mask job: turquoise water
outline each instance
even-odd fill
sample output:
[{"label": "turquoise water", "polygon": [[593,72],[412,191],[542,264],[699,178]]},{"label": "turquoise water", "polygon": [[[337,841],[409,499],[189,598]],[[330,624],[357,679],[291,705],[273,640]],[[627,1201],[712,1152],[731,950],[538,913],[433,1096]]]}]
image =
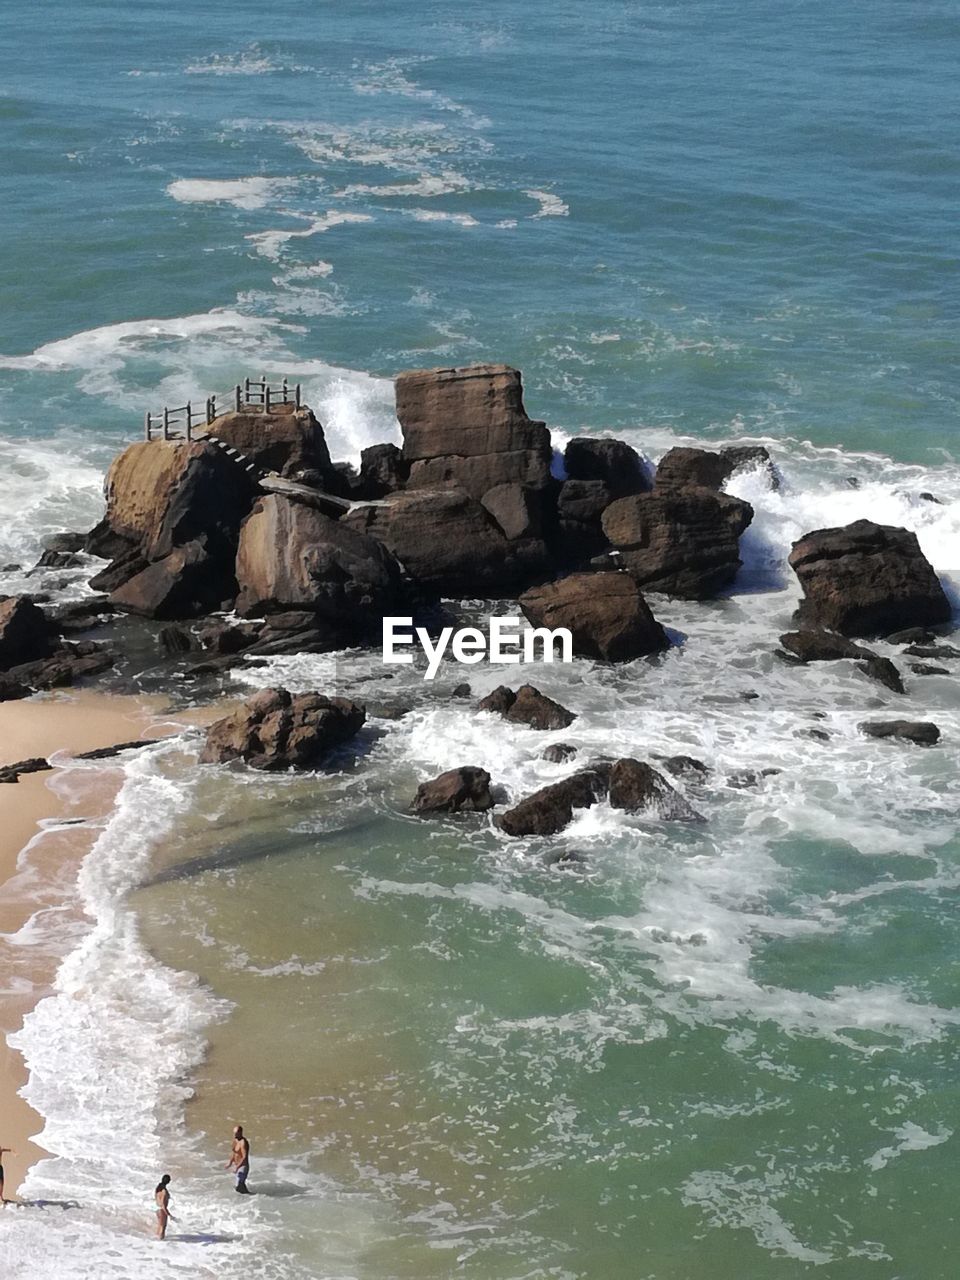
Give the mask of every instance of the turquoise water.
[{"label": "turquoise water", "polygon": [[[144,411],[223,389],[248,373],[287,374],[303,382],[338,458],[396,434],[389,377],[400,368],[502,358],[524,370],[527,406],[562,442],[573,430],[615,427],[654,460],[676,440],[765,439],[785,479],[774,493],[760,475],[733,482],[757,509],[730,600],[700,606],[654,599],[655,613],[687,643],[657,662],[528,674],[579,716],[564,735],[536,735],[449,700],[464,672],[446,667],[435,688],[373,654],[279,660],[227,689],[251,684],[335,690],[412,707],[402,720],[371,718],[359,752],[306,780],[197,772],[191,739],[128,762],[123,792],[77,890],[90,918],[90,934],[57,934],[57,920],[40,919],[18,941],[69,955],[52,998],[42,1001],[19,1037],[52,1159],[35,1168],[24,1191],[31,1198],[79,1199],[81,1209],[0,1215],[5,1264],[13,1276],[111,1279],[221,1276],[230,1270],[263,1280],[948,1280],[959,1251],[956,1059],[959,704],[955,677],[911,677],[903,700],[869,683],[849,663],[799,671],[772,659],[797,591],[785,555],[803,532],[865,516],[913,528],[949,590],[960,599],[960,466],[954,444],[960,14],[953,4],[78,3],[42,9],[11,0],[0,101],[3,124],[0,562],[29,564],[45,531],[91,525],[100,513],[102,470],[120,443],[137,437]],[[484,819],[415,823],[405,812],[420,780],[460,762],[485,766],[512,797],[564,774],[540,759],[554,737],[573,738],[582,755],[687,752],[713,768],[691,799],[709,820],[693,832],[626,817],[605,804],[553,842],[508,842]],[[865,741],[856,730],[867,713],[933,717],[944,744],[934,751]],[[172,1172],[183,1225],[162,1255],[145,1240],[144,1204],[161,1165]],[[248,1205],[230,1192],[223,1142],[235,1120],[254,1140]],[[475,668],[468,676],[481,695],[502,672]],[[744,790],[743,770],[778,770]],[[37,586],[4,569],[0,588]]]}]

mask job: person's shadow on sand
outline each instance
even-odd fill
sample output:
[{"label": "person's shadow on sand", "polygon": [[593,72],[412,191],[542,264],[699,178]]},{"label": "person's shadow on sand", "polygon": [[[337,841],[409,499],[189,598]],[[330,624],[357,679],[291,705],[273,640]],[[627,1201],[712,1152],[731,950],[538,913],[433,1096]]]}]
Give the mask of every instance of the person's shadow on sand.
[{"label": "person's shadow on sand", "polygon": [[237,1235],[201,1232],[187,1233],[168,1234],[165,1240],[170,1241],[208,1245],[237,1242],[241,1237]]}]

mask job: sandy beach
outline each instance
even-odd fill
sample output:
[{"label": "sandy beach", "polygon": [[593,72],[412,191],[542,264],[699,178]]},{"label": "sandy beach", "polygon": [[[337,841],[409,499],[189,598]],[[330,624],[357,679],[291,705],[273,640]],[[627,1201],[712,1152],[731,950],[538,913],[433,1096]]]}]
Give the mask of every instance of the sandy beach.
[{"label": "sandy beach", "polygon": [[[38,910],[59,900],[98,833],[97,821],[110,811],[122,774],[107,762],[105,767],[72,776],[70,787],[62,786],[65,775],[61,767],[24,776],[16,783],[0,785],[0,957],[3,964],[0,998],[0,1144],[16,1151],[4,1159],[6,1199],[14,1198],[29,1166],[45,1153],[34,1139],[42,1129],[42,1120],[18,1094],[27,1076],[21,1056],[7,1045],[6,1036],[20,1028],[24,1016],[49,989],[59,959],[46,953],[35,955],[28,939],[15,936]],[[62,752],[71,754],[178,731],[178,723],[164,718],[165,701],[155,697],[108,695],[91,691],[73,691],[0,704],[0,764]]]}]

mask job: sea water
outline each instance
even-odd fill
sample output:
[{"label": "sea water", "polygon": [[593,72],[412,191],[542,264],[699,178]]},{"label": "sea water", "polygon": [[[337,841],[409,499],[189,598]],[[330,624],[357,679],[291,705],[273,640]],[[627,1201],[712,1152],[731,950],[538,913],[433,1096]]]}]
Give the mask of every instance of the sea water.
[{"label": "sea water", "polygon": [[[359,741],[322,776],[276,778],[195,767],[195,737],[139,753],[76,886],[90,927],[59,936],[55,912],[30,925],[29,942],[65,957],[56,985],[18,1034],[49,1151],[0,1223],[6,1274],[28,1277],[300,1277],[633,1280],[950,1277],[960,1248],[956,1140],[959,706],[954,676],[912,677],[898,699],[845,663],[794,670],[771,656],[798,598],[785,555],[802,532],[866,516],[913,529],[955,599],[960,553],[960,466],[955,459],[958,163],[954,134],[960,17],[952,4],[597,3],[536,5],[167,3],[161,7],[73,0],[45,8],[9,0],[2,81],[4,254],[0,258],[0,560],[6,592],[37,587],[26,575],[44,533],[96,521],[104,466],[154,409],[226,390],[249,373],[299,380],[339,459],[397,434],[389,377],[402,368],[503,359],[523,369],[528,412],[549,422],[558,446],[576,432],[614,429],[653,461],[674,443],[766,442],[784,477],[778,492],[757,472],[729,486],[756,506],[735,592],[709,605],[651,601],[682,646],[651,662],[517,669],[578,714],[570,730],[548,735],[505,724],[448,695],[467,674],[477,698],[503,679],[499,669],[444,667],[433,685],[369,652],[281,659],[235,677],[232,693],[276,682],[409,706],[402,720],[372,715]],[[509,841],[485,817],[417,822],[406,811],[417,782],[457,763],[481,764],[510,798],[570,772],[541,758],[544,745],[569,738],[591,757],[688,753],[711,766],[705,781],[681,784],[707,824],[678,829],[595,805],[553,841]],[[860,720],[894,714],[937,720],[944,744],[929,752],[862,739]],[[240,1200],[222,1168],[236,1121],[253,1137],[253,1198]],[[164,1247],[150,1242],[152,1186],[171,1172],[177,1221]],[[79,595],[82,575],[64,571],[48,586]]]}]

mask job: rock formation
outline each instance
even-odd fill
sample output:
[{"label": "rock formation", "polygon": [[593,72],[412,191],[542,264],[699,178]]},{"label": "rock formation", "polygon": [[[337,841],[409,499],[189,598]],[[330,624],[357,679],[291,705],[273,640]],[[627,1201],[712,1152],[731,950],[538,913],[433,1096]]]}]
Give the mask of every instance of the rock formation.
[{"label": "rock formation", "polygon": [[940,738],[939,726],[931,722],[896,719],[887,721],[866,722],[859,724],[859,729],[864,735],[880,739],[889,738],[903,739],[919,745],[928,746],[936,745]]},{"label": "rock formation", "polygon": [[631,758],[624,758],[614,762],[609,777],[609,799],[612,807],[632,812],[644,812],[663,820],[672,820],[701,822],[705,820],[667,780],[647,763]]},{"label": "rock formation", "polygon": [[447,812],[462,812],[485,811],[494,804],[490,789],[490,774],[477,766],[462,766],[443,773],[437,777],[419,786],[411,806],[414,813],[425,814]]},{"label": "rock formation", "polygon": [[604,797],[607,791],[609,771],[608,766],[580,771],[560,781],[540,789],[497,818],[497,825],[507,834],[513,836],[550,835],[557,834],[571,821],[575,809],[590,807]]},{"label": "rock formation", "polygon": [[926,626],[949,621],[952,612],[936,573],[922,554],[915,534],[907,530],[862,520],[843,527],[812,531],[794,544],[789,560],[805,593],[798,612],[801,624],[827,628],[849,636],[885,635],[908,626]]},{"label": "rock formation", "polygon": [[572,634],[574,653],[607,661],[626,661],[668,649],[669,642],[662,626],[657,622],[633,578],[625,573],[579,573],[525,592],[519,599],[519,604],[528,620],[535,626],[548,628],[567,627]]},{"label": "rock formation", "polygon": [[478,703],[477,709],[481,711],[493,711],[512,723],[522,724],[537,730],[549,731],[567,727],[576,719],[576,715],[542,693],[532,685],[522,685],[516,692],[505,686],[500,686]]},{"label": "rock formation", "polygon": [[365,722],[365,709],[343,698],[330,698],[318,693],[290,694],[286,689],[264,689],[246,700],[238,710],[209,726],[200,756],[201,763],[225,763],[239,759],[259,770],[308,769],[316,765],[324,753],[354,737]]},{"label": "rock formation", "polygon": [[643,492],[651,488],[651,482],[642,458],[634,449],[623,441],[606,437],[585,436],[573,438],[567,445],[564,454],[564,466],[568,480],[603,483],[612,499]]}]

